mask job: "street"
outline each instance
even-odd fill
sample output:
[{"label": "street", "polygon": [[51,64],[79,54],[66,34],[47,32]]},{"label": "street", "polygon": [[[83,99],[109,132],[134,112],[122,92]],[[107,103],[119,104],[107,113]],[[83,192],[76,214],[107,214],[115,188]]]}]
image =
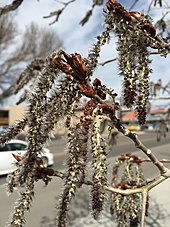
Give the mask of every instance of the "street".
[{"label": "street", "polygon": [[[44,227],[55,226],[52,225],[54,218],[56,215],[56,210],[55,208],[63,187],[62,180],[58,178],[54,178],[46,188],[42,182],[36,183],[35,192],[35,197],[30,212],[26,214],[26,218],[27,222],[25,227]],[[166,135],[168,137],[159,142],[156,141],[155,133],[151,132],[147,132],[144,134],[139,136],[144,144],[149,148],[160,158],[170,159],[169,153],[170,143],[170,133]],[[14,192],[9,198],[6,194],[5,187],[5,177],[0,177],[0,200],[3,205],[0,209],[0,226],[4,226],[7,220],[9,215],[13,209],[14,203],[18,197],[18,191]],[[108,158],[108,162],[110,165],[109,170],[110,174],[112,172],[111,167],[114,162],[115,158],[122,153],[127,153],[136,152],[143,157],[145,156],[139,151],[135,147],[131,141],[131,140],[120,135],[116,146],[109,152]],[[53,168],[62,170],[64,167],[63,160],[64,162],[65,155],[64,151],[65,149],[63,145],[67,143],[65,139],[51,141],[48,146],[54,154],[55,158],[55,163]],[[150,194],[152,198],[158,202],[158,204],[165,205],[165,207],[166,211],[170,210],[170,204],[169,197],[165,196],[168,192],[169,184],[169,180],[165,181],[166,185],[162,190],[161,187],[164,183],[160,184],[160,191],[163,190],[163,193],[160,193],[153,189]],[[81,209],[85,209],[82,211],[88,213],[89,206],[87,203],[89,189],[84,185],[82,190],[84,194],[80,193],[79,200],[74,204],[75,208],[69,211],[73,212],[77,214],[82,212]],[[144,168],[145,168],[146,177],[150,179],[155,176],[159,174],[158,170],[154,165],[152,169],[150,163],[146,163]],[[167,218],[169,213],[165,215],[167,222],[159,226],[163,227],[169,227],[169,223],[170,219]],[[100,226],[108,226],[104,224]],[[96,224],[91,226],[97,226]],[[169,164],[166,166],[170,166]]]},{"label": "street", "polygon": [[[50,150],[54,155],[54,164],[53,168],[59,170],[63,169],[65,168],[65,164],[64,162],[66,155],[67,151],[66,149],[67,147],[66,142],[66,138],[58,138],[60,139],[52,140],[48,143],[46,147],[50,149]],[[137,149],[131,140],[125,136],[119,135],[118,138],[117,145],[113,147],[110,151],[108,155],[108,157],[113,157],[118,156],[124,153],[131,153],[137,151]],[[139,134],[138,136],[141,140],[144,145],[151,149],[153,147],[154,147],[166,144],[170,142],[170,132],[168,133],[166,138],[164,138],[159,142],[156,141],[156,133],[154,132],[146,132],[143,134]],[[0,176],[0,185],[1,185],[6,182],[6,176],[2,176],[1,178]],[[169,158],[167,157],[162,157],[161,155],[161,158]]]},{"label": "street", "polygon": [[[66,139],[60,139],[51,141],[48,147],[54,154],[55,163],[53,167],[55,168],[53,169],[61,169],[65,168],[64,161],[67,152],[66,151]],[[130,153],[134,152],[138,150],[135,146],[133,142],[128,138],[124,136],[120,135],[118,135],[118,138],[117,145],[112,148],[109,152],[108,157],[113,157],[118,156],[124,153]],[[159,142],[156,141],[156,133],[154,132],[146,132],[143,134],[139,134],[138,136],[143,144],[150,149],[153,147],[162,146],[160,145],[168,144],[170,141],[170,131],[167,135],[166,138],[164,138]],[[168,157],[164,157],[165,158],[169,158]],[[163,157],[161,156],[162,159]]]}]

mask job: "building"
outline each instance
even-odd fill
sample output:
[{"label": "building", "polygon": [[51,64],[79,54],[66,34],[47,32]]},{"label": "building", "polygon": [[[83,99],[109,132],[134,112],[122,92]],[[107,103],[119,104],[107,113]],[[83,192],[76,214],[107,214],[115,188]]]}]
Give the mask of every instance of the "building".
[{"label": "building", "polygon": [[[5,110],[1,109],[0,112],[0,133],[1,133],[7,128],[13,125],[18,121],[22,120],[27,109],[26,108],[26,107],[19,105],[13,105],[15,106],[11,106],[7,111],[7,109]],[[61,136],[67,134],[68,131],[66,127],[65,126],[66,117],[62,117],[55,126],[53,130],[53,134],[56,136]],[[82,108],[77,108],[76,111],[77,116],[81,116],[82,114]],[[27,126],[22,134],[24,134],[27,132],[28,128]],[[74,121],[78,121],[77,117],[76,119],[75,117]]]},{"label": "building", "polygon": [[[166,120],[170,118],[170,109],[166,108],[160,108],[158,109],[151,109],[149,113],[147,114],[146,123],[143,127],[138,124],[137,115],[136,111],[132,111],[126,110],[122,111],[120,115],[123,123],[130,130],[138,130],[146,128],[152,130],[156,128],[161,120],[163,119],[170,123],[170,120]],[[10,126],[14,125],[16,122],[21,120],[24,118],[24,114],[26,110],[26,107],[18,105],[14,105],[9,108],[9,110],[5,109],[0,109],[0,134],[5,129]],[[66,127],[65,128],[65,123],[66,117],[62,118],[61,118],[55,126],[53,132],[54,136],[61,136],[67,134],[68,131]],[[82,107],[80,107],[76,109],[76,113],[79,117],[74,119],[75,122],[79,120],[79,118],[82,114]],[[24,132],[25,134],[28,129],[28,127],[26,127],[25,132]],[[107,118],[109,122],[109,120],[107,117],[106,120]]]},{"label": "building", "polygon": [[0,133],[4,131],[4,129],[6,129],[8,127],[9,123],[9,110],[5,109],[0,109]]},{"label": "building", "polygon": [[[160,120],[164,120],[166,123],[170,123],[170,109],[168,108],[159,108],[157,109],[152,109],[147,113],[146,120],[146,125],[145,123],[144,128],[151,129],[155,129],[158,125],[160,121]],[[139,127],[137,117],[137,112],[135,110],[131,111],[129,111],[125,110],[127,111],[122,111],[121,115],[122,117],[122,121],[129,129],[134,128],[138,129],[139,131]]]}]

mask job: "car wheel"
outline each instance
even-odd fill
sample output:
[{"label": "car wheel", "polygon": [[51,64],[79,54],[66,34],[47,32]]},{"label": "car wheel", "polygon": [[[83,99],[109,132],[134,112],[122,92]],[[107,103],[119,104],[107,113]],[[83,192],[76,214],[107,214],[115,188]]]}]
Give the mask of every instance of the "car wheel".
[{"label": "car wheel", "polygon": [[48,165],[48,159],[46,157],[42,157],[43,167],[45,167],[45,169]]}]

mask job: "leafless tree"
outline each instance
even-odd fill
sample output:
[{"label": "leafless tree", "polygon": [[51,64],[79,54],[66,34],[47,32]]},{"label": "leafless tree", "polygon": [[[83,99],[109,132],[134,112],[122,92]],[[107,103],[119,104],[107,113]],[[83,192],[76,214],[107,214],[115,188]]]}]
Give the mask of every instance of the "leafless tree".
[{"label": "leafless tree", "polygon": [[23,34],[19,30],[16,22],[15,21],[15,15],[10,13],[11,14],[5,14],[0,16],[0,26],[1,30],[0,35],[0,53],[1,57],[0,64],[0,102],[2,102],[4,98],[6,98],[13,94],[15,87],[15,83],[19,76],[19,75],[26,64],[30,63],[35,60],[38,59],[44,60],[47,55],[55,49],[57,49],[62,46],[62,42],[57,35],[52,29],[40,27],[40,26],[33,22],[27,27]]}]

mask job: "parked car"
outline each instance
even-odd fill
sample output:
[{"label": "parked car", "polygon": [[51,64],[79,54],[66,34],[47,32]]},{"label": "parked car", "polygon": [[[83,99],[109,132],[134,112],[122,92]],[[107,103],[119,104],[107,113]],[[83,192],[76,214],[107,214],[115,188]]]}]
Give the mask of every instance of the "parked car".
[{"label": "parked car", "polygon": [[[10,173],[15,170],[16,166],[15,165],[16,160],[12,154],[20,155],[23,156],[26,152],[27,142],[20,140],[11,140],[11,141],[7,143],[4,145],[0,145],[0,175],[4,175]],[[53,155],[48,148],[43,148],[40,158],[42,159],[44,166],[45,167],[50,166],[54,164],[54,159]]]}]

